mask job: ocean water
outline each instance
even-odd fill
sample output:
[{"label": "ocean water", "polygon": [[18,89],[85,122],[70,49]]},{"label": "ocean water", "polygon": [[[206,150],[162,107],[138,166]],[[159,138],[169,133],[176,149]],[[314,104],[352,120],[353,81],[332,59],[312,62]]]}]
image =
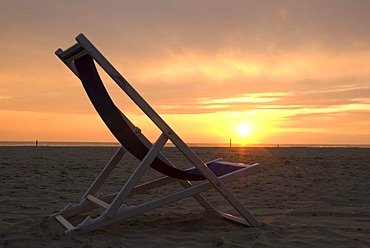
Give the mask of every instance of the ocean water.
[{"label": "ocean water", "polygon": [[[329,148],[336,148],[334,147],[343,148],[347,147],[364,148],[370,148],[370,144],[251,144],[242,146],[237,144],[233,144],[232,147],[306,147]],[[41,141],[37,141],[37,146],[74,147],[118,147],[121,145],[117,142],[63,142]],[[36,141],[0,141],[0,146],[36,146]],[[228,147],[231,145],[228,143],[187,143],[191,147]],[[174,145],[170,143],[167,143],[166,146],[173,147]]]}]

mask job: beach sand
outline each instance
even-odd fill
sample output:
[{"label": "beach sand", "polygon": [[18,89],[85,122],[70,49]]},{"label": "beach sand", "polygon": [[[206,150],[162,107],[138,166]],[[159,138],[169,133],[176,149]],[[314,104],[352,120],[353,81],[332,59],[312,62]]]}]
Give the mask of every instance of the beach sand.
[{"label": "beach sand", "polygon": [[[194,148],[195,152],[206,161],[221,157],[229,161],[249,163],[260,162],[263,167],[263,171],[228,184],[227,185],[263,224],[263,228],[246,228],[220,219],[208,214],[191,198],[181,201],[97,231],[74,237],[65,236],[63,227],[49,215],[61,209],[70,202],[77,203],[100,170],[114,153],[117,148],[111,147],[44,147],[0,147],[0,168],[1,174],[0,203],[0,247],[247,247],[370,247],[370,149],[362,148]],[[119,165],[103,190],[112,193],[119,188],[135,167],[137,161],[128,155]],[[214,190],[205,195],[222,210],[231,210]],[[172,148],[166,148],[164,152],[173,160],[182,163],[182,157]],[[135,200],[142,201],[153,196],[144,193]],[[171,187],[161,187],[158,193],[170,192]],[[157,176],[156,172],[150,172],[145,178]]]}]

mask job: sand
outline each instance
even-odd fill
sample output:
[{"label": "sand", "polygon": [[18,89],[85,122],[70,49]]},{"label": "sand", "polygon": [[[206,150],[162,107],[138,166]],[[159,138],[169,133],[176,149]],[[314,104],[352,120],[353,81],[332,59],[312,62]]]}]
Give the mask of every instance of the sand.
[{"label": "sand", "polygon": [[[0,191],[0,247],[370,247],[370,197],[368,192],[370,188],[370,149],[364,148],[194,148],[195,152],[205,161],[220,157],[230,161],[249,163],[260,162],[263,166],[263,171],[228,184],[229,187],[263,224],[263,228],[246,228],[217,218],[204,212],[192,198],[187,199],[100,230],[74,237],[65,236],[63,227],[48,215],[61,209],[69,202],[77,203],[98,172],[117,148],[111,147],[0,147],[1,186]],[[126,157],[127,164],[120,163],[115,174],[103,189],[109,193],[113,193],[130,173],[136,164],[136,159]],[[211,190],[206,196],[222,210],[230,210],[229,206],[219,198],[217,192]],[[165,153],[173,160],[181,162],[181,156],[175,152],[173,148],[166,148]],[[144,194],[136,200],[141,201],[151,196]],[[163,187],[159,193],[168,192],[171,188]],[[147,174],[147,178],[156,176],[155,172]]]}]

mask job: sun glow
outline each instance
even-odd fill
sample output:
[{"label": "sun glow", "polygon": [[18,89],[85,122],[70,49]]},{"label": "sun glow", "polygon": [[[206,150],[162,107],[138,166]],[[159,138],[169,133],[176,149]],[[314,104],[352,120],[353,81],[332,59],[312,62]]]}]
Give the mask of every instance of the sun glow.
[{"label": "sun glow", "polygon": [[241,123],[237,126],[237,132],[239,135],[240,136],[244,137],[250,135],[251,131],[251,127],[250,127],[249,123],[245,122]]},{"label": "sun glow", "polygon": [[240,121],[235,124],[233,128],[233,136],[232,134],[233,139],[232,139],[234,144],[244,146],[256,143],[258,143],[263,135],[257,130],[260,128],[256,128],[256,123],[255,123],[251,121]]}]

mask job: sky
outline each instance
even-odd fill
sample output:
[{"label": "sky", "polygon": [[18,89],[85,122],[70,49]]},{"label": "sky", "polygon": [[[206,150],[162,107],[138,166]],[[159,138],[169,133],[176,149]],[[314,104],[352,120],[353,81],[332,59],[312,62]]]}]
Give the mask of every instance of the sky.
[{"label": "sky", "polygon": [[[75,44],[75,37],[83,32],[89,39],[186,143],[228,143],[229,139],[243,145],[259,143],[268,144],[370,144],[370,14],[370,1],[364,0],[278,0],[274,1],[218,0],[97,1],[0,0],[0,141],[73,141],[110,142],[115,140],[93,108],[85,93],[79,80],[53,53],[59,48],[65,49]],[[161,133],[110,79],[102,71],[102,77],[117,106],[154,142]]]}]

